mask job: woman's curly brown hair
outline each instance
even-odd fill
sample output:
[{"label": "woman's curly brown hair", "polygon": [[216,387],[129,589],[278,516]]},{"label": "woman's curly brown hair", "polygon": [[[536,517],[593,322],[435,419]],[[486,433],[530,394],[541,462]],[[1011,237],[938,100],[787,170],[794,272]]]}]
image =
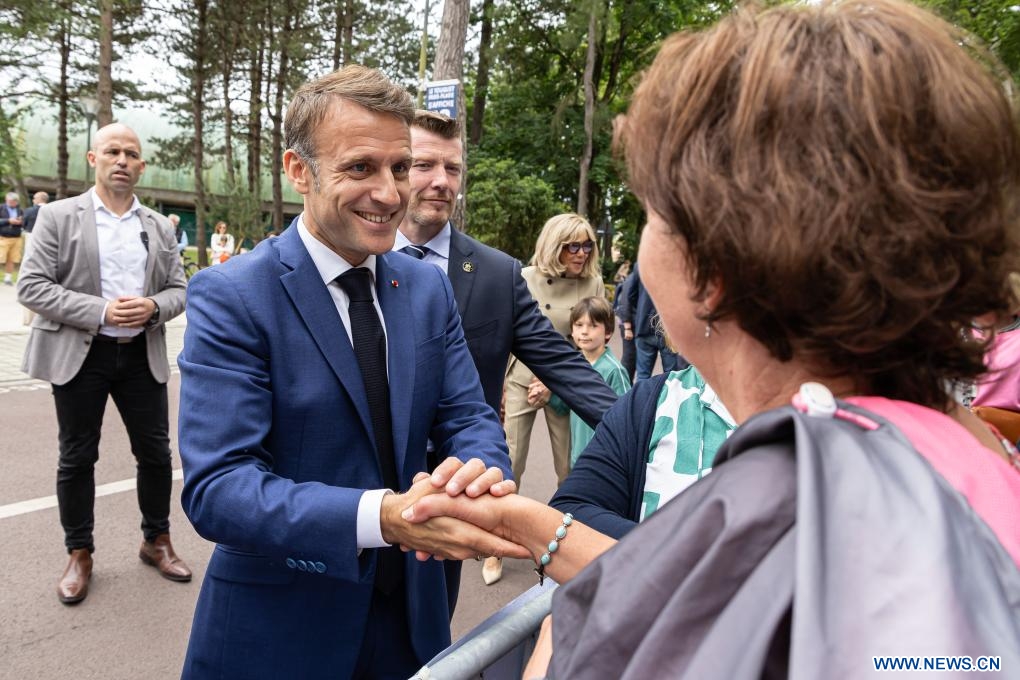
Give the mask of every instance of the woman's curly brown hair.
[{"label": "woman's curly brown hair", "polygon": [[854,0],[818,6],[803,5],[736,12],[705,33],[680,33],[667,40],[637,90],[629,112],[616,131],[634,192],[683,238],[698,300],[704,300],[708,282],[722,283],[722,299],[705,320],[732,318],[780,360],[799,359],[830,375],[854,376],[861,391],[947,409],[947,382],[972,378],[983,372],[983,345],[967,332],[974,317],[990,312],[1005,313],[1012,306],[1007,278],[1017,265],[1018,136],[1013,110],[988,67],[994,61],[976,59],[972,39],[920,8],[892,0]]}]

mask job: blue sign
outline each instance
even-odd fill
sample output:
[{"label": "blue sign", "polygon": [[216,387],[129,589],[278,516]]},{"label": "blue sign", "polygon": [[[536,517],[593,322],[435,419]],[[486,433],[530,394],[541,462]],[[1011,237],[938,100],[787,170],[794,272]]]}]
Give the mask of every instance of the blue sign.
[{"label": "blue sign", "polygon": [[458,97],[460,84],[458,80],[446,80],[426,83],[425,88],[424,106],[426,110],[441,113],[451,118],[457,119]]}]

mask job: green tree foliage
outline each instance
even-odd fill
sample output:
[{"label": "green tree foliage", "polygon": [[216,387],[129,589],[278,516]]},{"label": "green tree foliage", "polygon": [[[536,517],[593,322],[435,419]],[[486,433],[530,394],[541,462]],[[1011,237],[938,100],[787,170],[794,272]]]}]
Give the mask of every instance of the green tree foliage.
[{"label": "green tree foliage", "polygon": [[1020,5],[1013,1],[995,0],[927,0],[924,4],[937,12],[947,20],[974,34],[1006,66],[1013,81],[1017,83],[1020,75]]},{"label": "green tree foliage", "polygon": [[471,210],[465,230],[484,243],[525,261],[531,257],[539,231],[549,217],[567,210],[567,206],[556,199],[552,185],[530,173],[530,168],[523,168],[511,159],[486,158],[476,154],[470,168],[470,179],[466,198]]}]

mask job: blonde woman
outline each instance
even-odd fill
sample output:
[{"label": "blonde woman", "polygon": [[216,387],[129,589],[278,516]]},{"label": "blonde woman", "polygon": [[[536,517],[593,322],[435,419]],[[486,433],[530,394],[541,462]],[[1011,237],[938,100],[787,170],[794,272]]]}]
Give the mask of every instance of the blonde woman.
[{"label": "blonde woman", "polygon": [[234,237],[227,233],[227,223],[223,221],[219,221],[215,226],[213,235],[211,239],[210,247],[212,252],[211,259],[212,264],[220,264],[224,262],[233,255],[235,246]]},{"label": "blonde woman", "polygon": [[[573,306],[583,298],[594,296],[604,297],[605,291],[600,271],[597,245],[594,230],[586,219],[576,214],[569,213],[555,216],[547,221],[538,238],[530,266],[523,269],[522,274],[541,311],[558,331],[569,340],[571,336],[570,314]],[[562,483],[570,469],[569,458],[570,443],[569,416],[561,414],[547,405],[552,394],[522,362],[511,356],[508,366],[505,386],[506,406],[506,431],[515,480],[520,486],[526,465],[532,429],[537,411],[543,408],[548,427],[558,482]]]}]

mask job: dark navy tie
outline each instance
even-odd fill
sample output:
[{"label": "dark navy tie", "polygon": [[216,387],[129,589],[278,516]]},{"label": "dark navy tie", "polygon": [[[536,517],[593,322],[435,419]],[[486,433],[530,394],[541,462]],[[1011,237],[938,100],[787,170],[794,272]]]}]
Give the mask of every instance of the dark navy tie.
[{"label": "dark navy tie", "polygon": [[[385,336],[379,316],[373,303],[371,272],[365,268],[354,268],[339,276],[336,281],[348,296],[352,343],[359,367],[370,412],[376,450],[384,484],[387,488],[399,492],[399,482],[396,469],[392,435],[392,423],[386,365],[386,345]],[[397,546],[380,550],[377,566],[376,586],[387,594],[393,591],[402,578],[403,558]]]},{"label": "dark navy tie", "polygon": [[423,245],[415,245],[411,244],[400,249],[400,252],[411,256],[417,259],[421,260],[426,256],[430,249]]}]

